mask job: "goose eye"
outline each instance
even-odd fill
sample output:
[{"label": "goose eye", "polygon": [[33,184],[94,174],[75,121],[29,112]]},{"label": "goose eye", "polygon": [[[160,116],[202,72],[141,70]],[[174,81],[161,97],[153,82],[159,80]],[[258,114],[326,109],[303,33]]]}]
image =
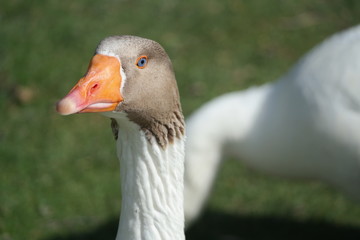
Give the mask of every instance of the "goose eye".
[{"label": "goose eye", "polygon": [[146,67],[147,63],[147,58],[146,56],[142,56],[138,58],[136,63],[137,67],[141,69]]}]

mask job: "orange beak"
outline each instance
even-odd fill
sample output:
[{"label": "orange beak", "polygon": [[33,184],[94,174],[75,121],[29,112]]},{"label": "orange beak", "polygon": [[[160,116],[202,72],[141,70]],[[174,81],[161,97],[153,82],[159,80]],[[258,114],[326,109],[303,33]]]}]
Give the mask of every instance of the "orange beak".
[{"label": "orange beak", "polygon": [[92,112],[98,112],[113,111],[119,103],[123,101],[123,97],[121,96],[120,89],[122,79],[120,72],[121,65],[119,60],[115,57],[97,54],[91,59],[86,75],[82,78],[79,81],[62,100],[57,103],[56,110],[63,115],[67,115],[75,113]]}]

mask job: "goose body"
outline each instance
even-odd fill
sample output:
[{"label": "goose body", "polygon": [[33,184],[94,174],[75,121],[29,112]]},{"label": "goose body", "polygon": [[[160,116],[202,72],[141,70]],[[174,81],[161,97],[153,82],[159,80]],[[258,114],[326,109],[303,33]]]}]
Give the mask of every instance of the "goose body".
[{"label": "goose body", "polygon": [[207,103],[187,119],[187,134],[185,170],[185,217],[188,225],[197,217],[207,197],[223,155],[233,155],[252,168],[269,174],[286,177],[321,180],[360,200],[360,25],[332,36],[307,54],[285,75],[275,82],[237,92],[225,94]]},{"label": "goose body", "polygon": [[147,240],[184,240],[183,187],[184,161],[184,124],[175,77],[170,60],[165,51],[159,44],[151,40],[133,36],[115,36],[107,38],[100,42],[90,63],[87,73],[75,86],[57,105],[57,111],[64,115],[85,112],[101,112],[111,119],[111,126],[116,139],[117,153],[120,160],[121,173],[122,203],[120,221],[116,239]]}]

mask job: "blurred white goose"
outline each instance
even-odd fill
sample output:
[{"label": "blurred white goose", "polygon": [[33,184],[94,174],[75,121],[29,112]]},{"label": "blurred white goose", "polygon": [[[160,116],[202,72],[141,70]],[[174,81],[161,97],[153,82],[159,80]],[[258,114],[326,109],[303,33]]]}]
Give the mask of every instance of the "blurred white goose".
[{"label": "blurred white goose", "polygon": [[120,221],[116,239],[129,240],[184,240],[183,187],[184,155],[184,122],[180,104],[177,86],[171,62],[163,48],[157,43],[150,40],[132,36],[117,36],[104,39],[98,46],[95,54],[90,63],[87,73],[75,86],[57,105],[58,112],[65,115],[81,112],[102,112],[112,119],[112,126],[117,142],[117,150],[121,165],[122,203]]},{"label": "blurred white goose", "polygon": [[208,195],[220,161],[223,155],[233,155],[252,168],[269,174],[293,178],[316,179],[327,183],[360,200],[360,25],[333,36],[315,48],[298,62],[291,71],[275,82],[243,91],[226,94],[207,103],[193,114],[187,121],[187,133],[185,171],[185,217],[187,226],[197,217]]}]

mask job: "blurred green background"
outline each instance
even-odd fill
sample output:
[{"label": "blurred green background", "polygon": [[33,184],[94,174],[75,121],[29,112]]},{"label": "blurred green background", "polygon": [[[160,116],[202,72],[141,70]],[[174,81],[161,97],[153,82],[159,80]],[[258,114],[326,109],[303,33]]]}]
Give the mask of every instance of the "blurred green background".
[{"label": "blurred green background", "polygon": [[[109,120],[97,114],[85,114],[63,117],[54,112],[54,105],[58,99],[65,95],[86,70],[89,61],[99,41],[109,35],[131,34],[153,39],[161,43],[171,57],[176,73],[184,111],[186,117],[203,103],[220,94],[277,79],[304,53],[328,36],[358,23],[360,19],[360,1],[352,0],[277,0],[195,0],[191,1],[169,0],[110,0],[106,1],[84,0],[69,1],[13,0],[0,0],[0,236],[0,240],[35,239],[49,240],[62,239],[114,239],[120,210],[119,166]],[[237,161],[230,159],[223,165],[204,216],[188,233],[188,239],[310,239],[324,237],[328,239],[360,239],[360,204],[353,202],[330,188],[319,183],[306,183],[267,177],[249,170]]]}]

